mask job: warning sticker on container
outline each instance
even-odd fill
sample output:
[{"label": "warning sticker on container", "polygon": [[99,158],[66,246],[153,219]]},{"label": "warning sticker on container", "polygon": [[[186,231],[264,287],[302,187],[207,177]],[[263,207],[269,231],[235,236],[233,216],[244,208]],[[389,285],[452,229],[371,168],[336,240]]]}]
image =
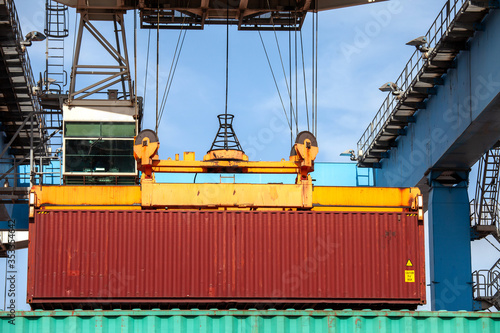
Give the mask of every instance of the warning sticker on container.
[{"label": "warning sticker on container", "polygon": [[414,266],[413,265],[410,259],[409,258],[406,264],[407,268],[408,267]]},{"label": "warning sticker on container", "polygon": [[408,283],[414,283],[415,281],[415,271],[413,270],[405,270],[405,282]]}]

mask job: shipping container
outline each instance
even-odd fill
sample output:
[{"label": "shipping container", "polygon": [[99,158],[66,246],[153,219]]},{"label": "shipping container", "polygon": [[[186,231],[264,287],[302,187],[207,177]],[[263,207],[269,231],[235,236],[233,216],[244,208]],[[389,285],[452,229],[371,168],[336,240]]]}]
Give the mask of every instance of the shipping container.
[{"label": "shipping container", "polygon": [[9,312],[0,312],[0,333],[27,332],[44,332],[85,333],[118,332],[122,333],[153,332],[209,333],[216,332],[265,333],[273,332],[360,333],[430,332],[435,333],[500,333],[500,313],[480,312],[453,312],[371,311],[367,310],[359,311],[346,310],[338,311],[250,310],[150,310],[78,311],[38,311],[16,312],[15,325],[8,323],[12,319]]},{"label": "shipping container", "polygon": [[41,210],[36,212],[34,222],[30,224],[28,287],[28,301],[33,308],[192,308],[245,308],[250,307],[269,308],[413,308],[425,302],[424,239],[423,223],[414,214],[404,213],[362,212],[272,211],[60,211]]}]

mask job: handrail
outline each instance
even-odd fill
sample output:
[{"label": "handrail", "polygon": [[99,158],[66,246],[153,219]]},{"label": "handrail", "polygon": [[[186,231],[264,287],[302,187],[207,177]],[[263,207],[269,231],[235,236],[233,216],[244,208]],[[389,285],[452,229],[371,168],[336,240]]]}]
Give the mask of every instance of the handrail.
[{"label": "handrail", "polygon": [[475,299],[482,298],[490,298],[494,297],[500,290],[500,259],[488,270],[480,270],[474,271],[472,275],[473,281],[473,293]]},{"label": "handrail", "polygon": [[[36,112],[41,111],[41,106],[39,101],[38,96],[34,95],[32,88],[37,86],[34,78],[30,60],[27,50],[23,52],[19,52],[21,59],[21,63],[23,67],[25,80],[28,86],[28,94],[32,102],[33,107]],[[9,19],[13,30],[16,37],[16,43],[21,50],[21,42],[24,40],[17,11],[13,0],[6,0],[5,4],[8,10],[9,15]],[[40,125],[44,123],[44,118],[39,114],[36,117]],[[42,128],[44,127],[41,125],[38,127],[41,137],[43,137]]]},{"label": "handrail", "polygon": [[448,0],[442,9],[426,34],[429,48],[434,49],[431,53],[429,59],[425,59],[422,55],[421,51],[415,50],[407,64],[395,83],[403,93],[397,97],[389,93],[372,121],[359,140],[357,145],[359,154],[358,159],[362,160],[372,144],[399,107],[410,91],[416,80],[422,73],[435,53],[435,49],[456,18],[458,13],[462,11],[464,7],[469,5],[470,0]]}]

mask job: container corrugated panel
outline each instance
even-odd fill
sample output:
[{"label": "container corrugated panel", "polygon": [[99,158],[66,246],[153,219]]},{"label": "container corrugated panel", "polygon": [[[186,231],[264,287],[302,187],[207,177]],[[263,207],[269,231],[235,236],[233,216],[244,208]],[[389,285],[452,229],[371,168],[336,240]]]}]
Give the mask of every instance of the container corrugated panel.
[{"label": "container corrugated panel", "polygon": [[198,308],[215,306],[221,308],[236,307],[241,308],[258,304],[265,307],[348,307],[364,307],[366,305],[395,308],[413,308],[425,301],[425,287],[423,225],[414,214],[372,212],[296,212],[220,211],[38,211],[30,228],[28,300],[34,308],[82,307],[86,308],[128,306]]},{"label": "container corrugated panel", "polygon": [[258,333],[281,332],[295,332],[376,333],[421,332],[444,333],[500,333],[500,313],[441,312],[379,311],[265,311],[192,311],[180,311],[146,310],[134,311],[117,310],[113,311],[36,311],[16,313],[15,325],[9,324],[9,312],[0,312],[0,333],[27,332],[60,332],[71,333],[118,332],[125,333],[148,332],[177,332],[190,333],[221,332]]}]

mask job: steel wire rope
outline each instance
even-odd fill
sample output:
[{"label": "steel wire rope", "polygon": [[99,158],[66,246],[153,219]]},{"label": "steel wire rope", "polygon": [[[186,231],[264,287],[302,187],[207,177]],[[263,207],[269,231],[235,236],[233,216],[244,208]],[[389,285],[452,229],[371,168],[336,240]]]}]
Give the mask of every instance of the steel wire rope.
[{"label": "steel wire rope", "polygon": [[307,125],[308,131],[310,131],[310,127],[309,112],[308,105],[307,86],[306,73],[305,68],[304,51],[302,33],[302,31],[300,31],[300,37],[301,51],[301,55],[303,74],[304,87],[305,107],[306,113]]},{"label": "steel wire rope", "polygon": [[298,103],[298,60],[297,55],[298,57],[297,36],[297,14],[295,9],[294,16],[294,23],[295,27],[294,32],[294,37],[295,65],[295,107],[296,129],[297,136],[299,132],[298,127],[299,122]]},{"label": "steel wire rope", "polygon": [[148,33],[147,54],[146,60],[145,75],[144,90],[143,97],[143,109],[145,109],[146,102],[147,86],[149,74],[149,69],[148,71],[149,64],[150,44],[151,30],[150,28]]},{"label": "steel wire rope", "polygon": [[312,47],[311,58],[311,62],[312,70],[311,68],[312,76],[311,74],[312,82],[311,81],[312,89],[312,102],[311,100],[312,106],[311,114],[312,116],[312,132],[314,135],[315,131],[315,112],[314,114],[315,106],[315,74],[316,76],[315,69],[315,49],[314,45],[315,41],[315,34],[314,30],[315,24],[315,16],[313,11],[312,16],[312,21],[311,19],[312,25],[311,29],[312,35],[312,41],[311,45]]},{"label": "steel wire rope", "polygon": [[286,108],[285,108],[282,96],[280,92],[278,82],[277,84],[276,76],[275,76],[266,47],[260,31],[258,31],[259,35],[266,57],[272,76],[275,84],[282,107],[285,116],[290,129],[292,129],[292,124],[290,121],[286,112]]},{"label": "steel wire rope", "polygon": [[[160,109],[159,124],[163,116],[166,105],[170,91],[171,87],[176,71],[181,52],[183,47],[187,31],[187,29],[184,29],[186,18],[188,16],[183,16],[183,20],[181,26],[175,49],[174,54],[167,79]],[[186,6],[189,6],[190,1],[188,1]]]},{"label": "steel wire rope", "polygon": [[315,102],[315,132],[313,133],[316,138],[317,138],[318,128],[318,47],[319,41],[318,37],[319,33],[319,13],[317,9],[318,0],[315,0],[316,4],[316,10],[315,14],[316,18],[315,38],[315,96],[314,94]]},{"label": "steel wire rope", "polygon": [[162,97],[162,102],[160,108],[160,117],[159,121],[160,123],[163,115],[166,105],[170,91],[176,71],[180,57],[187,31],[188,30],[181,30],[178,39],[176,47],[167,79],[165,87],[164,94]]},{"label": "steel wire rope", "polygon": [[[274,21],[270,5],[269,0],[267,0],[267,3],[269,11],[271,11],[271,24],[272,22],[273,31],[276,43],[278,52],[280,59],[281,65],[287,88],[287,90],[290,100],[292,100],[291,93],[291,89],[288,84],[287,78],[282,55],[280,46],[279,45],[279,41],[277,35]],[[290,128],[291,132],[291,136],[293,137],[293,131],[292,127]],[[293,124],[293,119],[290,119],[290,123]],[[292,146],[293,144],[293,138],[292,140]]]},{"label": "steel wire rope", "polygon": [[155,131],[156,135],[158,135],[159,115],[159,25],[160,17],[159,6],[159,2],[158,0],[157,13],[157,48],[156,52],[157,57],[156,62],[156,114]]},{"label": "steel wire rope", "polygon": [[486,238],[484,238],[489,244],[490,242],[490,245],[494,247],[496,250],[500,252],[500,249],[494,245],[491,241]]},{"label": "steel wire rope", "polygon": [[229,92],[228,88],[229,84],[228,85],[229,75],[229,3],[227,3],[226,8],[226,64],[225,83],[226,85],[225,90],[226,88],[225,95],[225,115],[224,138],[224,148],[228,150],[227,133],[227,119],[228,112],[227,114],[228,108],[228,92]]}]

